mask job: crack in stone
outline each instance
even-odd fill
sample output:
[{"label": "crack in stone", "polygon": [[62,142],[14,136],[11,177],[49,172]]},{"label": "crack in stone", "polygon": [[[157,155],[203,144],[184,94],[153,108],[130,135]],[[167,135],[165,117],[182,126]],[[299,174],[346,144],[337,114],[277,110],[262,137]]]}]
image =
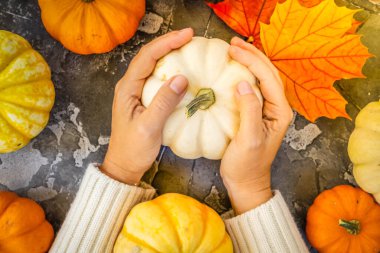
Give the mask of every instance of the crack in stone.
[{"label": "crack in stone", "polygon": [[208,19],[206,26],[205,31],[203,36],[206,37],[208,36],[206,36],[207,34],[211,23],[211,19],[213,15],[213,12],[211,12]]},{"label": "crack in stone", "polygon": [[188,182],[187,195],[189,195],[190,191],[190,186],[192,185],[193,181],[194,170],[196,162],[196,161],[194,158],[191,169],[191,174],[189,179]]}]

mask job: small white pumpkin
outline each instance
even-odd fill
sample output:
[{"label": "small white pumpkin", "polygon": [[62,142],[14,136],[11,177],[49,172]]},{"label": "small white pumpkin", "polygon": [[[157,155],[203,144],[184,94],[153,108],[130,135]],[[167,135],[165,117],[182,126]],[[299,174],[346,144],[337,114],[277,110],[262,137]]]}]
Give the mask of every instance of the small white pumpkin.
[{"label": "small white pumpkin", "polygon": [[228,53],[229,44],[219,39],[208,39],[201,37],[194,37],[191,42],[181,48],[170,53],[158,61],[154,72],[145,84],[142,96],[142,102],[145,107],[149,105],[159,89],[167,80],[176,75],[184,75],[189,81],[188,89],[183,99],[169,118],[164,128],[163,135],[163,144],[170,147],[176,155],[189,159],[195,159],[201,157],[205,157],[209,159],[221,159],[227,146],[238,130],[240,121],[239,111],[235,99],[236,85],[243,80],[249,82],[262,103],[263,99],[256,83],[256,79],[246,67],[231,59]]}]

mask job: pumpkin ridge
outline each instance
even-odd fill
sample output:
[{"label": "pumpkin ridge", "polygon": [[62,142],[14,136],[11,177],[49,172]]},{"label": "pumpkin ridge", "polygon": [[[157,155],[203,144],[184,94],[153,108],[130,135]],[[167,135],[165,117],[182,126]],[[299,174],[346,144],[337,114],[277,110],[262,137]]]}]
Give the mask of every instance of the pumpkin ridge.
[{"label": "pumpkin ridge", "polygon": [[[19,234],[17,234],[11,235],[12,238],[21,236],[29,233],[36,229],[40,226],[46,221],[46,217],[44,215],[44,217],[41,221],[41,222],[37,224],[33,227],[29,227],[29,229]],[[34,208],[40,208],[44,214],[44,210],[34,201],[26,198],[20,197],[19,197],[12,201],[7,207],[1,215],[2,216],[7,210],[9,208],[14,204],[21,200],[32,201],[35,205],[36,207]],[[8,237],[1,239],[0,242],[5,240],[9,238],[10,237]]]},{"label": "pumpkin ridge", "polygon": [[[34,227],[29,227],[29,229],[19,234],[11,235],[12,238],[15,238],[23,236],[32,232],[41,226],[47,221],[45,220],[42,220],[41,223],[40,223]],[[1,242],[5,240],[9,238],[10,237],[7,237],[2,239],[0,241]],[[46,219],[46,217],[44,218]],[[1,246],[1,243],[0,244]]]},{"label": "pumpkin ridge", "polygon": [[194,252],[197,252],[199,247],[203,244],[203,239],[204,239],[205,233],[207,226],[208,222],[207,224],[208,216],[208,210],[206,205],[201,205],[202,209],[203,209],[202,216],[202,221],[204,225],[201,233],[201,238],[203,238],[200,242],[198,242],[198,244],[196,248],[195,247]]},{"label": "pumpkin ridge", "polygon": [[27,137],[24,133],[21,132],[17,129],[11,124],[10,123],[7,119],[7,118],[2,115],[2,111],[0,107],[0,117],[3,118],[5,123],[12,129],[20,135],[25,139],[28,139],[26,140],[30,139],[28,135]]},{"label": "pumpkin ridge", "polygon": [[107,20],[101,10],[99,10],[97,5],[95,3],[94,6],[93,4],[95,12],[96,11],[103,22],[106,28],[107,28],[107,32],[113,44],[115,44],[124,43],[122,42],[117,40],[117,36]]},{"label": "pumpkin ridge", "polygon": [[[342,201],[339,194],[338,193],[340,189],[341,188],[345,188],[347,189],[346,185],[341,185],[336,188],[330,189],[330,191],[334,196],[335,200],[339,203],[338,204],[345,213],[349,213],[350,211],[351,210],[346,210],[346,206]],[[346,217],[341,217],[342,214],[339,214],[338,217],[340,218],[344,218]],[[347,186],[350,187],[352,186]]]},{"label": "pumpkin ridge", "polygon": [[[4,109],[3,111],[0,107],[0,115],[9,126],[9,127],[13,129],[23,137],[29,139],[30,139],[30,136],[28,136],[24,133],[18,129],[13,125],[12,121],[8,120],[8,118],[5,114]],[[42,131],[46,125],[46,124],[41,125],[41,124],[31,121],[28,120],[28,122],[30,122],[40,127]],[[2,102],[0,103],[5,103],[10,104],[12,103]],[[42,112],[45,113],[46,115],[46,112]],[[32,138],[34,138],[33,136]]]},{"label": "pumpkin ridge", "polygon": [[336,239],[332,241],[329,241],[326,245],[322,246],[316,247],[317,250],[321,252],[325,252],[327,248],[328,249],[331,246],[329,245],[335,244],[341,240],[342,240],[346,239],[342,237],[336,237]]},{"label": "pumpkin ridge", "polygon": [[330,219],[335,221],[339,220],[341,218],[339,214],[335,213],[332,214],[335,216],[331,216],[333,215],[325,211],[326,208],[322,206],[314,206],[316,212],[322,213],[326,215],[326,216],[332,218]]},{"label": "pumpkin ridge", "polygon": [[[128,4],[126,5],[121,4],[117,2],[114,2],[110,3],[110,1],[106,0],[107,1],[102,1],[102,4],[106,5],[104,4],[106,3],[111,5],[112,3],[112,6],[116,6],[116,9],[121,9],[126,13],[130,12],[136,15],[138,12],[131,8],[129,8],[130,6]],[[99,3],[98,4],[99,6]],[[145,11],[144,12],[145,14]]]},{"label": "pumpkin ridge", "polygon": [[[366,231],[360,234],[361,241],[362,240],[366,240],[368,244],[369,243],[373,244],[371,245],[372,247],[375,246],[375,248],[378,243],[377,241],[372,238],[372,237],[367,235],[367,231]],[[359,245],[361,246],[361,249],[363,249],[362,246],[363,245]],[[363,250],[361,251],[367,253]],[[379,249],[380,251],[380,248]]]},{"label": "pumpkin ridge", "polygon": [[[32,107],[28,107],[21,105],[19,105],[15,103],[2,100],[0,100],[0,103],[8,104],[13,106],[21,108],[21,109],[32,110],[35,112],[44,113],[44,114],[48,114],[51,112],[47,110],[46,111],[44,110]],[[37,123],[38,122],[30,121],[37,124],[35,125],[38,125],[43,126]]]},{"label": "pumpkin ridge", "polygon": [[[0,69],[0,76],[1,74],[14,60],[18,58],[24,53],[29,50],[33,50],[33,49],[31,46],[27,48],[23,48],[23,50],[19,50],[21,51],[11,57],[7,63],[6,63],[2,69]],[[2,88],[4,87],[0,87],[0,91]],[[6,85],[5,87],[7,87]]]},{"label": "pumpkin ridge", "polygon": [[[54,105],[54,102],[50,108],[50,110],[48,109],[44,109],[33,107],[28,107],[20,104],[15,101],[16,102],[4,100],[0,97],[0,103],[6,103],[14,106],[19,107],[23,109],[32,110],[36,112],[42,113],[46,113],[49,114],[51,110]],[[50,97],[48,98],[54,99],[54,97]],[[34,96],[37,97],[43,97],[41,96]],[[38,123],[35,124],[39,125]]]},{"label": "pumpkin ridge", "polygon": [[136,237],[132,234],[126,231],[123,232],[123,233],[128,240],[133,242],[137,245],[140,245],[153,251],[158,253],[162,253],[156,250],[156,249],[145,241],[140,239]]},{"label": "pumpkin ridge", "polygon": [[[60,15],[56,18],[56,22],[51,24],[50,23],[50,27],[55,27],[60,26],[57,24],[60,24],[64,22],[67,18],[67,16],[71,15],[73,11],[79,8],[84,8],[78,5],[80,5],[81,4],[76,1],[71,6],[66,8],[66,10],[62,10],[60,13],[59,11]],[[63,32],[61,30],[57,33],[54,32],[55,29],[54,28],[50,29],[47,28],[49,27],[45,25],[46,29],[50,32],[48,33],[57,40],[60,41],[60,39],[58,34]],[[41,8],[40,8],[42,13],[43,9]]]},{"label": "pumpkin ridge", "polygon": [[[12,194],[10,194],[13,198],[3,210],[0,214],[1,217],[5,212],[6,212],[10,205],[18,199],[18,197],[15,193],[11,192],[10,193]],[[0,191],[0,195],[2,192],[3,191]],[[3,192],[6,193],[8,192]]]},{"label": "pumpkin ridge", "polygon": [[229,132],[224,129],[224,125],[220,120],[219,118],[214,115],[214,114],[210,112],[211,117],[218,123],[217,125],[219,130],[221,131],[230,138],[230,142],[232,140],[234,136],[231,136],[227,133]]},{"label": "pumpkin ridge", "polygon": [[[51,76],[51,73],[49,65],[47,63],[41,54],[32,48],[28,48],[30,49],[25,50],[21,53],[17,56],[19,57],[14,58],[10,61],[8,65],[6,65],[4,69],[0,71],[0,75],[12,64],[16,61],[23,55],[29,52],[31,52],[41,59],[43,63],[48,70],[48,74],[49,73],[47,77],[43,79],[38,79],[43,76],[38,76],[33,79],[26,81],[28,82],[32,82],[42,80],[50,80]],[[17,86],[21,83],[7,83],[9,84],[0,87],[0,91],[4,89],[8,88],[12,86]],[[21,84],[26,83],[26,82],[22,82]]]},{"label": "pumpkin ridge", "polygon": [[224,245],[224,242],[228,241],[228,237],[229,238],[227,233],[225,233],[225,235],[218,245],[211,251],[215,251],[217,250]]},{"label": "pumpkin ridge", "polygon": [[173,231],[175,232],[175,236],[177,241],[177,245],[181,245],[180,246],[179,252],[182,252],[182,243],[180,237],[180,236],[173,220],[170,215],[169,216],[164,208],[163,210],[163,207],[157,203],[156,204],[157,199],[153,200],[152,203],[158,207],[158,208],[162,210],[162,214],[166,217],[169,224],[174,228]]}]

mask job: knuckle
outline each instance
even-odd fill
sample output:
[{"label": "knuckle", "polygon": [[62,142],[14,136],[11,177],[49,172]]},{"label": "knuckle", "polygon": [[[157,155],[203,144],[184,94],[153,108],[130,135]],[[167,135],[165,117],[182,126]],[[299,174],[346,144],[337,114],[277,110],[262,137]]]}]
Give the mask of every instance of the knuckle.
[{"label": "knuckle", "polygon": [[256,151],[256,150],[261,148],[263,145],[263,141],[260,139],[251,139],[253,140],[249,140],[245,141],[245,142],[243,146],[245,150],[249,152]]},{"label": "knuckle", "polygon": [[292,110],[289,106],[285,111],[283,118],[283,120],[286,125],[288,125],[292,122],[294,115]]},{"label": "knuckle", "polygon": [[163,111],[167,111],[171,109],[171,104],[169,100],[170,99],[168,99],[162,94],[156,98],[155,105],[158,110]]},{"label": "knuckle", "polygon": [[248,113],[253,113],[261,109],[262,108],[260,103],[258,99],[254,97],[256,95],[252,94],[248,98],[247,96],[245,101],[243,101],[245,108]]},{"label": "knuckle", "polygon": [[145,139],[149,139],[153,137],[154,135],[154,134],[153,130],[144,124],[138,124],[137,129],[136,127],[136,132],[140,138]]},{"label": "knuckle", "polygon": [[145,45],[141,47],[139,51],[138,55],[147,55],[149,52],[149,45]]}]

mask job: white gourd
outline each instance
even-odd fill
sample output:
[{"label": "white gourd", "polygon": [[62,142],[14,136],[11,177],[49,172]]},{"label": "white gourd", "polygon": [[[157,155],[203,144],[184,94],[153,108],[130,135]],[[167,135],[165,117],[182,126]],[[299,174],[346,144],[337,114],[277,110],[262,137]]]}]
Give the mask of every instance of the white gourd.
[{"label": "white gourd", "polygon": [[186,76],[189,82],[186,94],[166,123],[163,133],[163,144],[170,147],[176,155],[189,159],[204,157],[210,159],[221,159],[225,150],[239,128],[240,118],[235,96],[236,86],[240,81],[246,81],[250,83],[262,105],[263,100],[259,89],[256,84],[256,79],[248,68],[231,59],[228,53],[229,44],[219,39],[208,39],[201,37],[194,37],[191,42],[181,48],[170,53],[159,60],[153,73],[145,83],[142,96],[142,102],[145,107],[149,105],[161,86],[172,77],[180,74]]}]

